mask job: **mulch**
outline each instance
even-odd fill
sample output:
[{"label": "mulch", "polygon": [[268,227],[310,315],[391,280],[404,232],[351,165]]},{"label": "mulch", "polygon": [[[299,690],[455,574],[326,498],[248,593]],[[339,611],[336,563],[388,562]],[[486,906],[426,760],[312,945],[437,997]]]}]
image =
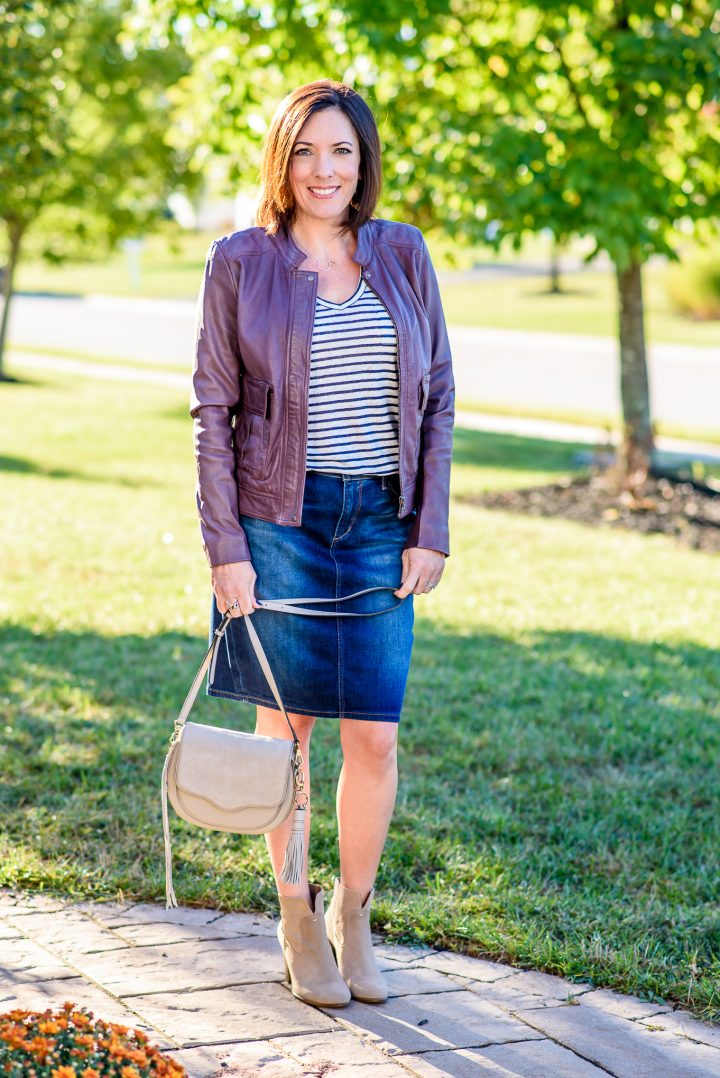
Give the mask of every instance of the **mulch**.
[{"label": "mulch", "polygon": [[659,533],[673,536],[685,546],[708,552],[720,552],[720,488],[716,491],[704,484],[664,477],[648,477],[638,492],[615,488],[603,473],[582,477],[565,477],[552,484],[512,490],[494,491],[463,497],[462,501],[489,509],[497,509],[538,517],[564,518],[590,525],[629,529],[645,533]]}]

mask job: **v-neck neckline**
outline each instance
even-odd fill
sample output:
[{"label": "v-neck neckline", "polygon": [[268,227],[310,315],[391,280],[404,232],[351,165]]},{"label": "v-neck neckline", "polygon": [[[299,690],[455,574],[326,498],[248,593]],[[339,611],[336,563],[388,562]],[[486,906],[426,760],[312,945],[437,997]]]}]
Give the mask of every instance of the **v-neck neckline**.
[{"label": "v-neck neckline", "polygon": [[358,297],[363,287],[364,281],[361,273],[358,284],[353,294],[344,301],[340,302],[331,301],[318,295],[317,299],[319,303],[335,309],[341,309],[352,304]]}]

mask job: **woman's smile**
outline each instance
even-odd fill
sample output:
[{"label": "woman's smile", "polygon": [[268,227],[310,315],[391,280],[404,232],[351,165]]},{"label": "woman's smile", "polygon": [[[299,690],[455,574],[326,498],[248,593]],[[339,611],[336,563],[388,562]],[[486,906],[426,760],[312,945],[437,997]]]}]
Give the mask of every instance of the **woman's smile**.
[{"label": "woman's smile", "polygon": [[339,186],[332,187],[310,187],[308,188],[314,197],[327,199],[331,197],[339,190]]}]

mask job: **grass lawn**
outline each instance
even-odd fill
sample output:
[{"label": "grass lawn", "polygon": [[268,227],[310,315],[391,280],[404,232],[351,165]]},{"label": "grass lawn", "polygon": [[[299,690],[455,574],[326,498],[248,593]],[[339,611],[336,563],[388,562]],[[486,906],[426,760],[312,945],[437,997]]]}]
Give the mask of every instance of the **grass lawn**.
[{"label": "grass lawn", "polygon": [[[546,278],[518,277],[462,283],[442,283],[444,310],[450,324],[616,337],[617,321],[614,277],[610,272],[593,270],[563,274],[564,295],[548,295]],[[216,233],[180,233],[175,250],[170,248],[170,233],[148,237],[141,256],[142,278],[140,291],[133,289],[128,273],[126,255],[121,251],[105,263],[51,267],[39,261],[20,262],[15,285],[19,290],[185,298],[196,298],[199,289],[206,252]],[[648,340],[658,342],[720,347],[720,321],[694,322],[673,312],[664,286],[665,268],[660,264],[645,268],[644,285]],[[443,263],[443,245],[432,245],[433,257],[439,270]],[[529,252],[539,263],[544,259],[542,244],[533,243]],[[524,256],[508,252],[498,257],[504,263],[524,261]],[[496,256],[489,250],[478,250],[476,257],[490,264]]]},{"label": "grass lawn", "polygon": [[[427,942],[686,1004],[705,1017],[720,1017],[720,798],[716,765],[720,748],[719,562],[667,539],[482,511],[462,503],[461,495],[483,488],[527,484],[567,472],[576,446],[457,430],[452,515],[453,554],[438,592],[416,599],[416,650],[401,728],[401,790],[379,879],[373,925],[395,940]],[[79,896],[160,899],[164,889],[159,788],[162,760],[176,714],[205,649],[210,603],[209,580],[195,517],[191,431],[184,392],[43,373],[24,384],[3,384],[2,485],[0,739],[0,883]],[[276,912],[276,902],[263,840],[197,830],[172,816],[177,890],[181,902]],[[340,764],[337,723],[319,721],[313,741],[314,833],[311,855],[313,878],[329,886],[335,869],[334,783]],[[194,719],[252,727],[252,708],[200,695]]]}]

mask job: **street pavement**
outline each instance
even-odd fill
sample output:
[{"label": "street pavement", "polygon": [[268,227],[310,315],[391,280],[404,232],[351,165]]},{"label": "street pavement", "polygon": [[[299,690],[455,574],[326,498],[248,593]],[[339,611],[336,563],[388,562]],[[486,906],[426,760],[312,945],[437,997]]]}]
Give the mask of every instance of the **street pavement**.
[{"label": "street pavement", "polygon": [[99,1017],[145,1031],[151,1040],[181,1062],[191,1078],[404,1078],[492,1076],[498,1078],[712,1078],[720,1077],[720,1026],[700,1022],[687,1012],[560,977],[430,948],[388,945],[377,939],[376,949],[391,992],[386,1004],[353,1003],[342,1009],[315,1009],[295,999],[287,989],[274,919],[256,914],[224,914],[217,910],[125,903],[73,903],[43,895],[0,891],[0,1010],[60,1008],[65,1001],[87,1006]]},{"label": "street pavement", "polygon": [[[455,418],[455,427],[513,435],[518,437],[535,438],[584,444],[591,446],[617,444],[619,437],[617,432],[611,433],[600,427],[548,420],[529,416],[508,416],[458,409]],[[174,390],[183,390],[189,398],[188,374],[154,367],[135,367],[120,363],[96,363],[39,353],[18,352],[11,349],[9,353],[9,364],[14,369],[33,369],[61,371],[102,380],[135,382],[165,386]],[[658,436],[655,441],[658,462],[671,467],[690,460],[715,466],[720,464],[720,443],[704,443],[692,440]]]},{"label": "street pavement", "polygon": [[[531,414],[563,410],[615,415],[620,413],[617,344],[612,338],[498,329],[449,326],[458,396],[461,400],[488,405],[513,405]],[[92,295],[83,297],[18,294],[12,301],[9,337],[11,344],[41,351],[60,347],[67,353],[137,361],[189,371],[192,365],[196,303],[192,300],[157,300]],[[667,344],[649,344],[649,365],[652,412],[657,421],[682,427],[714,429],[720,428],[720,349]],[[522,321],[522,309],[518,310],[518,324]]]}]

